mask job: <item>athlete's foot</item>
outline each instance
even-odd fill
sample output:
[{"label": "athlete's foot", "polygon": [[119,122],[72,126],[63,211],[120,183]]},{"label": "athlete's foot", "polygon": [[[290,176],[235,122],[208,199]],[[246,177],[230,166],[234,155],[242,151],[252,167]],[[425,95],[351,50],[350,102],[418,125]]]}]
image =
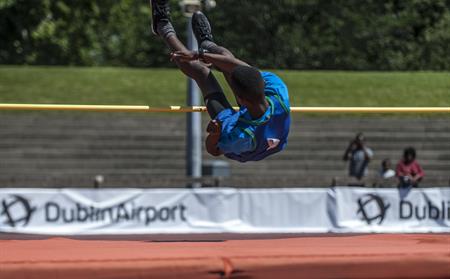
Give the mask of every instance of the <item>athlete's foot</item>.
[{"label": "athlete's foot", "polygon": [[212,33],[211,26],[207,18],[202,12],[198,11],[193,14],[192,19],[192,29],[197,40],[200,47],[201,46],[202,48],[203,43],[207,41],[212,42],[213,42],[213,38]]},{"label": "athlete's foot", "polygon": [[169,0],[150,0],[151,7],[152,11],[152,31],[155,35],[159,35],[164,36],[164,34],[160,34],[165,31],[160,29],[164,28],[164,26],[169,25],[171,26],[170,21],[170,13]]}]

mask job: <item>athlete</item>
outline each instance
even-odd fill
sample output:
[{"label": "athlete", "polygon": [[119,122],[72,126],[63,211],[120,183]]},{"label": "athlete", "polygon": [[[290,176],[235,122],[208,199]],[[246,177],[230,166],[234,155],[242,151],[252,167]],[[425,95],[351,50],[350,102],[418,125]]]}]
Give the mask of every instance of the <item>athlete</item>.
[{"label": "athlete", "polygon": [[[195,80],[201,90],[211,120],[207,128],[206,148],[209,153],[214,156],[224,155],[230,159],[242,162],[261,160],[284,149],[286,145],[290,124],[290,105],[287,87],[279,77],[269,72],[263,72],[236,58],[230,51],[214,42],[210,23],[204,14],[200,12],[195,12],[192,17],[192,28],[199,45],[198,51],[189,51],[178,38],[170,19],[169,0],[151,0],[152,14],[152,32],[162,38],[171,51],[171,60],[175,62],[183,73]],[[240,110],[236,112],[226,98],[218,82],[212,73],[211,66],[222,72],[234,95]]]}]

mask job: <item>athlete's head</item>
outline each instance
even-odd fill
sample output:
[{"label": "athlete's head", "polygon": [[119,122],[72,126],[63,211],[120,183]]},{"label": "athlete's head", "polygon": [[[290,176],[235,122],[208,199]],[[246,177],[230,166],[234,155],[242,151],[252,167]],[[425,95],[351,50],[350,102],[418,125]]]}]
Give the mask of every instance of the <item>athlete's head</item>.
[{"label": "athlete's head", "polygon": [[231,85],[235,94],[238,98],[239,102],[245,105],[248,104],[256,104],[260,103],[264,100],[265,96],[264,91],[265,84],[260,72],[255,68],[248,66],[238,66],[231,72]]}]

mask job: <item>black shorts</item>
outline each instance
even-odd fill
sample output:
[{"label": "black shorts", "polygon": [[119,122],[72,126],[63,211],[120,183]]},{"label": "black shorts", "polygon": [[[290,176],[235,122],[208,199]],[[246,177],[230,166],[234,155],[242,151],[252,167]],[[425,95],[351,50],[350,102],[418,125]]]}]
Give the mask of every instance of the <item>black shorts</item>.
[{"label": "black shorts", "polygon": [[215,119],[220,112],[226,109],[232,109],[232,106],[228,101],[226,97],[222,91],[217,91],[219,92],[210,93],[204,97],[205,105],[206,103],[207,110],[211,118],[211,119]]}]

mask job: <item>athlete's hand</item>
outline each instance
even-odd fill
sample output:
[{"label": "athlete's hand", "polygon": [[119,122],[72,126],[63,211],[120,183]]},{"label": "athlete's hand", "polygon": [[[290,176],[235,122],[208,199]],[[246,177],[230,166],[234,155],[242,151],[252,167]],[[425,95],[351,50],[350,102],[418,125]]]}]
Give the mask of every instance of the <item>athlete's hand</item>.
[{"label": "athlete's hand", "polygon": [[187,62],[199,59],[198,52],[192,51],[175,51],[170,54],[171,60],[172,61],[183,62]]},{"label": "athlete's hand", "polygon": [[208,125],[207,128],[207,132],[211,135],[220,135],[221,131],[221,127],[220,123],[216,120],[211,120]]}]

